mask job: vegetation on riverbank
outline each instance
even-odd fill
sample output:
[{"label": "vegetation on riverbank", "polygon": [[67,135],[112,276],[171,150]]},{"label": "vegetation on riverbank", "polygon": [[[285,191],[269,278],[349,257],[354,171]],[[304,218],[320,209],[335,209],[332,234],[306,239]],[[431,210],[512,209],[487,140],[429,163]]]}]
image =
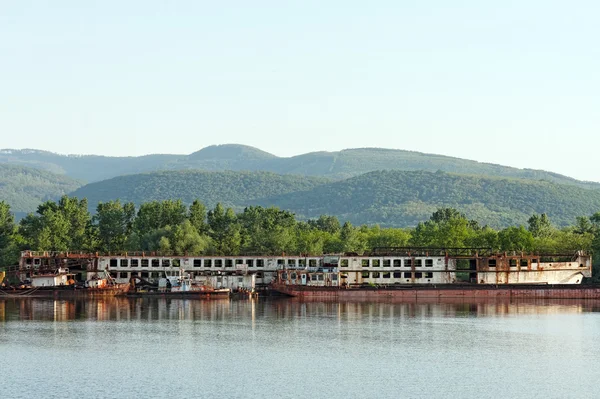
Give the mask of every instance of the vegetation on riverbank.
[{"label": "vegetation on riverbank", "polygon": [[155,201],[147,202],[136,208],[134,204],[115,201],[99,204],[93,217],[89,212],[87,200],[64,196],[58,202],[48,201],[39,206],[36,214],[30,214],[17,224],[8,204],[0,200],[0,265],[16,264],[20,250],[121,252],[126,251],[159,251],[176,254],[201,254],[222,255],[255,254],[273,255],[282,254],[315,254],[348,252],[365,253],[379,247],[473,247],[490,248],[497,251],[519,251],[562,252],[577,249],[591,250],[600,255],[600,211],[591,216],[579,216],[570,227],[556,228],[545,214],[532,214],[526,225],[512,226],[499,230],[481,225],[453,208],[440,208],[425,222],[420,223],[414,228],[382,228],[377,225],[354,226],[349,222],[341,223],[336,217],[324,215],[307,221],[298,221],[292,213],[272,207],[266,208],[258,206],[248,207],[238,214],[220,204],[209,210],[198,200],[187,206],[178,200]]}]

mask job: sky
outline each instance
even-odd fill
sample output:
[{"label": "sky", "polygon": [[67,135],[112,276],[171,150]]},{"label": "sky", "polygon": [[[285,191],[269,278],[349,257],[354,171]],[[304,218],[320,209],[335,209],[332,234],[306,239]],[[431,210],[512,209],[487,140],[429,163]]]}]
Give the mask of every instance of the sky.
[{"label": "sky", "polygon": [[543,169],[586,180],[600,181],[596,152],[600,145],[600,23],[600,1],[507,0],[500,2],[473,0],[314,1],[256,0],[251,1],[67,0],[0,0],[0,148],[36,148],[65,154],[138,155],[154,153],[188,154],[212,144],[238,143],[254,146],[279,156],[290,156],[313,151],[335,151],[347,148],[384,147],[447,155],[523,168]]}]

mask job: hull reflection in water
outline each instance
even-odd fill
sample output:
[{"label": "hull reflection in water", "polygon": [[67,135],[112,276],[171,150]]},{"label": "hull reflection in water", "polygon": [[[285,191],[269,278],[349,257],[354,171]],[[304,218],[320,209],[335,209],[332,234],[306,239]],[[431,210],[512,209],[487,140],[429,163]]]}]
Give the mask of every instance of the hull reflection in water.
[{"label": "hull reflection in water", "polygon": [[227,299],[207,301],[163,298],[128,298],[113,297],[109,298],[57,300],[36,298],[0,299],[0,321],[21,320],[52,321],[90,320],[107,321],[199,320],[208,321],[219,321],[235,318],[291,319],[323,316],[334,317],[348,321],[378,318],[478,317],[483,316],[600,312],[600,300],[553,300],[549,299],[527,300],[474,300],[452,299],[411,302],[359,302],[316,301],[289,299],[231,301]]}]

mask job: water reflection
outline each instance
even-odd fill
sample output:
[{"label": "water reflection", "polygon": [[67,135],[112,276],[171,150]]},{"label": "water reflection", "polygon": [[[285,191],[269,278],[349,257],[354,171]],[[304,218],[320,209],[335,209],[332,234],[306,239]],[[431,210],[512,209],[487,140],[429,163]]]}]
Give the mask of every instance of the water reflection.
[{"label": "water reflection", "polygon": [[230,301],[226,300],[211,300],[207,301],[178,299],[152,298],[112,298],[60,300],[32,298],[0,299],[0,321],[22,320],[55,321],[89,320],[110,321],[196,320],[209,321],[219,321],[239,318],[250,319],[254,328],[257,319],[290,319],[322,317],[332,317],[346,321],[396,318],[473,317],[594,312],[600,312],[600,300],[492,300],[480,301],[446,300],[442,301],[398,303],[380,302],[338,302],[302,301],[291,299]]}]

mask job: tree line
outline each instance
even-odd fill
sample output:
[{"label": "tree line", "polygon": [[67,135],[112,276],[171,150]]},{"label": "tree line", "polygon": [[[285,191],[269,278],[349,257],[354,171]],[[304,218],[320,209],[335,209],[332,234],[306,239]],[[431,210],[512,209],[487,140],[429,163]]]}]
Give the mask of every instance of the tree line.
[{"label": "tree line", "polygon": [[17,223],[7,203],[0,200],[0,267],[17,264],[20,251],[26,249],[42,251],[85,251],[107,253],[130,251],[159,251],[171,254],[239,255],[244,254],[278,255],[284,253],[290,255],[336,253],[367,253],[377,247],[420,247],[453,248],[466,247],[489,248],[496,251],[563,252],[578,249],[591,250],[600,255],[600,212],[587,216],[578,216],[571,226],[559,228],[554,226],[546,214],[535,214],[530,217],[526,226],[512,226],[498,230],[469,219],[462,213],[452,208],[441,208],[434,212],[429,219],[413,228],[382,228],[377,225],[354,226],[349,222],[342,223],[334,216],[323,215],[318,218],[305,221],[297,220],[293,213],[273,207],[250,206],[237,213],[219,203],[212,210],[196,199],[189,207],[179,200],[149,201],[137,207],[132,203],[122,203],[118,200],[98,204],[95,215],[89,212],[87,200],[64,196],[59,201],[47,201],[38,206],[36,214],[31,213]]}]

